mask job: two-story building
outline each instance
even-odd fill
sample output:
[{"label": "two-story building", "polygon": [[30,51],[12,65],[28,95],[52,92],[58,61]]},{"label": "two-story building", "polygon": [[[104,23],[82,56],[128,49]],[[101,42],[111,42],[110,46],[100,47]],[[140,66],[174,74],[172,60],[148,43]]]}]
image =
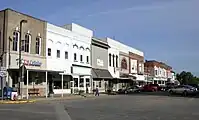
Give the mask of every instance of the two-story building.
[{"label": "two-story building", "polygon": [[93,88],[94,90],[97,86],[100,92],[105,92],[108,88],[113,77],[112,76],[108,70],[108,49],[111,47],[108,44],[107,40],[104,40],[92,37],[92,44],[91,48],[92,54],[92,60],[91,58],[92,64],[92,72],[93,84]]},{"label": "two-story building", "polygon": [[71,31],[64,28],[53,25],[49,23],[47,23],[47,38],[46,36],[47,42],[46,52],[47,60],[48,80],[48,85],[49,91],[50,93],[59,94],[67,94],[71,93],[71,88],[70,83],[72,82],[71,69],[73,57],[72,54],[72,43],[73,35]]},{"label": "two-story building", "polygon": [[145,79],[144,72],[144,56],[143,52],[137,50],[133,48],[130,49],[132,49],[130,53],[129,51],[129,65],[130,63],[129,68],[129,70],[130,74],[136,77],[136,81],[139,86],[141,86],[147,83]]},{"label": "two-story building", "polygon": [[69,24],[62,27],[73,32],[72,43],[72,50],[71,48],[73,60],[72,59],[71,75],[72,73],[73,81],[71,82],[72,90],[73,88],[73,93],[75,93],[80,90],[91,92],[91,86],[92,80],[91,75],[91,40],[93,36],[93,31],[90,30],[79,25],[72,23],[73,24]]},{"label": "two-story building", "polygon": [[143,72],[144,74],[144,56],[143,52],[140,51],[128,46],[121,43],[117,41],[110,38],[107,38],[108,43],[110,47],[109,51],[108,49],[109,55],[108,54],[109,66],[109,70],[114,79],[113,78],[114,84],[116,78],[116,85],[115,83],[113,87],[116,90],[120,89],[129,85],[131,85],[135,83],[136,81],[141,82],[145,80],[144,77]]},{"label": "two-story building", "polygon": [[154,84],[165,85],[165,84],[168,80],[168,70],[169,72],[172,68],[164,63],[163,62],[159,62],[154,60],[149,60],[151,61],[145,61],[144,65],[146,70],[148,70],[144,72],[150,73],[149,74],[147,78],[147,80],[153,81],[151,82]]},{"label": "two-story building", "polygon": [[[35,89],[39,95],[43,96],[47,94],[46,83],[46,22],[22,13],[9,9],[4,10],[0,11],[0,29],[1,37],[0,46],[1,66],[3,66],[8,70],[5,77],[6,85],[13,87],[20,87],[19,93],[23,96],[29,97],[30,89]],[[19,63],[19,52],[21,49],[21,66]],[[19,67],[21,70],[20,74],[19,76]],[[23,69],[20,67],[24,65]],[[19,45],[21,41],[21,47]],[[21,79],[18,77],[21,76]]]}]

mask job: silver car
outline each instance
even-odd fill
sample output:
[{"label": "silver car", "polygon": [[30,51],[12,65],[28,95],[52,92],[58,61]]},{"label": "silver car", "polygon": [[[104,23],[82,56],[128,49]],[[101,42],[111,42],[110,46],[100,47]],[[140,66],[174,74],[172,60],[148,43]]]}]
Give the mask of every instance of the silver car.
[{"label": "silver car", "polygon": [[170,89],[167,91],[171,94],[180,94],[186,96],[189,94],[196,94],[198,90],[196,90],[198,89],[189,85],[180,85],[178,86]]}]

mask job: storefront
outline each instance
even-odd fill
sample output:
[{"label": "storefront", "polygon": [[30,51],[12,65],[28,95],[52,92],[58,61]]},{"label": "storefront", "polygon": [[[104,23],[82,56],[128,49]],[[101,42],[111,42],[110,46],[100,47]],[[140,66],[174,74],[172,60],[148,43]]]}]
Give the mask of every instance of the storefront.
[{"label": "storefront", "polygon": [[[45,57],[42,57],[30,55],[22,54],[22,60],[21,58],[22,64],[22,68],[21,66],[22,72],[22,80],[20,84],[21,92],[24,98],[26,96],[27,98],[32,95],[35,96],[46,96],[47,94],[47,74],[46,65],[46,61]],[[7,70],[8,70],[8,72],[7,77],[9,86],[16,87],[20,86],[19,85],[18,81],[19,77],[19,62],[18,55],[11,52],[10,55],[10,65]],[[31,92],[32,88],[38,92],[33,95]]]},{"label": "storefront", "polygon": [[91,87],[92,80],[91,82],[92,78],[91,80],[91,67],[82,66],[73,64],[72,67],[72,76],[73,78],[71,82],[71,89],[73,94],[78,94],[79,91],[83,91],[85,93],[91,93],[92,90],[91,89],[92,85]]}]

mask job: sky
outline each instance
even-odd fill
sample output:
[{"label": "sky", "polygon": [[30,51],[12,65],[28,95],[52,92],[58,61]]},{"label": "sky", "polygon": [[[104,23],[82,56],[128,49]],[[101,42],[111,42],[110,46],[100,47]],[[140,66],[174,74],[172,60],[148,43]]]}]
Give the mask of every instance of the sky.
[{"label": "sky", "polygon": [[199,52],[199,12],[199,0],[3,0],[0,5],[0,9],[9,8],[22,12],[47,21],[53,24],[61,26],[65,24],[76,23],[94,31],[94,36],[101,38],[110,37],[144,52],[146,60],[155,60],[164,62],[169,65],[172,66],[175,71],[180,72],[184,70],[187,71],[191,71],[195,75],[199,76]]}]

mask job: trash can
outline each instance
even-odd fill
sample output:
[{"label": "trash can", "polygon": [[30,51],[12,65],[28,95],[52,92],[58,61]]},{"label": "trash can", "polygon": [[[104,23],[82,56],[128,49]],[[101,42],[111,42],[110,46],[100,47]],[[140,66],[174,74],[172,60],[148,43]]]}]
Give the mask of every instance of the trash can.
[{"label": "trash can", "polygon": [[10,87],[4,87],[3,90],[4,94],[3,92],[4,99],[10,99],[11,101],[12,92],[12,88]]},{"label": "trash can", "polygon": [[12,100],[17,100],[18,96],[18,93],[16,88],[12,88],[11,99]]}]

